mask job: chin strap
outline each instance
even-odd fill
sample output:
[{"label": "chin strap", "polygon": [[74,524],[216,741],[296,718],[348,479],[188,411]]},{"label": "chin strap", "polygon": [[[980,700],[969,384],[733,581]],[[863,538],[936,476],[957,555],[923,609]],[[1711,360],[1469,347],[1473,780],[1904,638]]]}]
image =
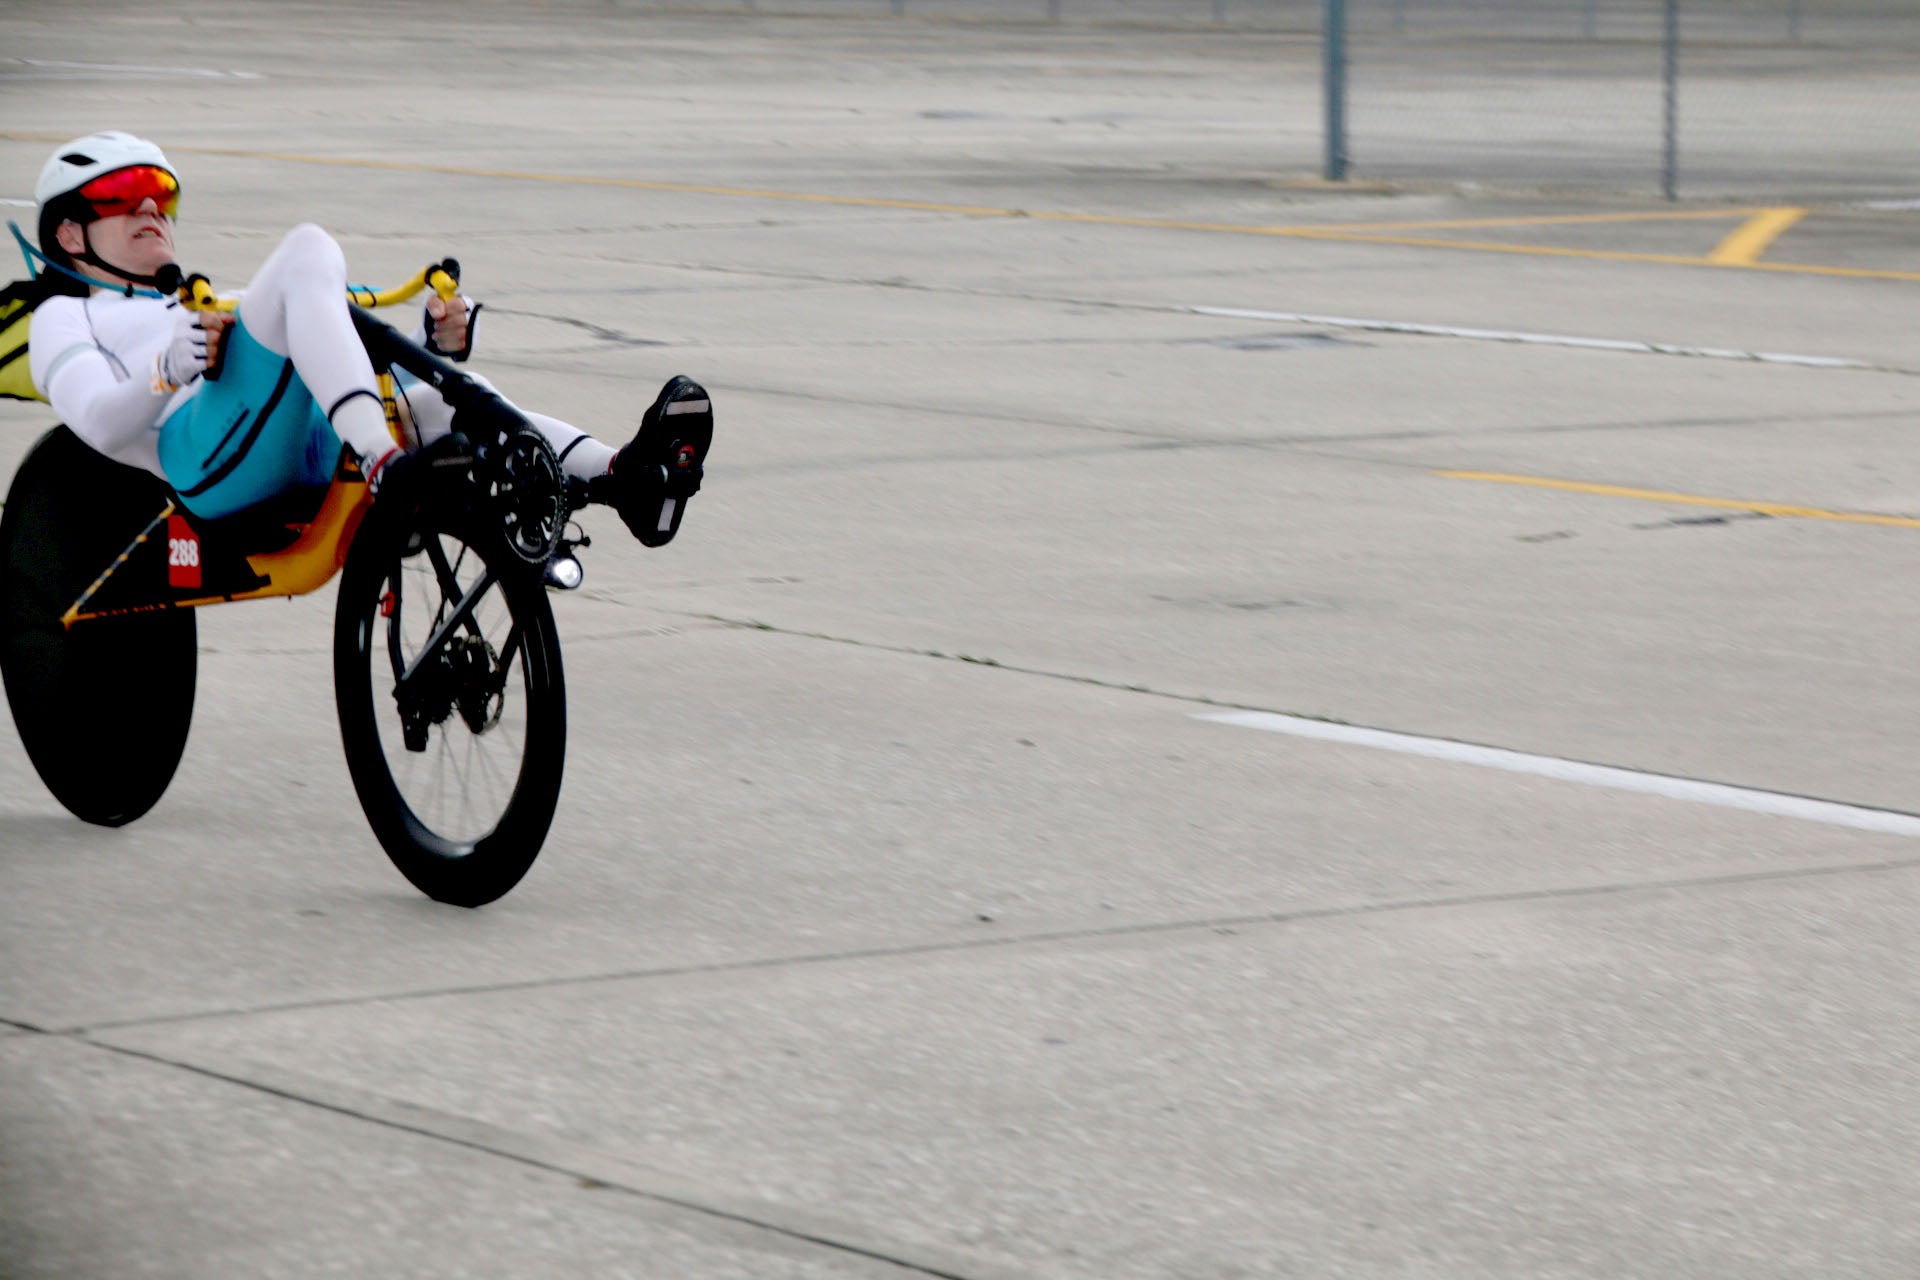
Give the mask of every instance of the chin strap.
[{"label": "chin strap", "polygon": [[167,263],[150,276],[125,272],[95,254],[88,239],[81,259],[126,278],[124,282],[113,282],[96,279],[52,260],[29,241],[15,221],[9,220],[8,225],[26,260],[30,277],[37,279],[43,267],[92,286],[124,293],[128,297],[141,296],[157,298],[166,298],[178,290],[183,275],[177,264]]},{"label": "chin strap", "polygon": [[124,288],[128,297],[134,296],[136,285],[146,286],[158,291],[159,297],[178,292],[183,273],[177,265],[170,262],[163,265],[150,275],[143,275],[118,266],[100,257],[91,244],[89,231],[86,224],[82,224],[83,251],[79,256],[81,260],[111,272],[129,282]]}]

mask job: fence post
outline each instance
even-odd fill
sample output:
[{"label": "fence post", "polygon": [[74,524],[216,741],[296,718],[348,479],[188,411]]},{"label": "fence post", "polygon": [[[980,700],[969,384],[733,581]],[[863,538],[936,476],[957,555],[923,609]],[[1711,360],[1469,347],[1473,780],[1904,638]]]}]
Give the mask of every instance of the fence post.
[{"label": "fence post", "polygon": [[1679,68],[1679,0],[1664,0],[1664,32],[1663,103],[1664,126],[1662,180],[1663,194],[1668,201],[1677,201],[1678,133],[1678,107],[1677,92]]},{"label": "fence post", "polygon": [[1788,0],[1787,12],[1788,38],[1791,42],[1798,42],[1801,37],[1802,0]]},{"label": "fence post", "polygon": [[1597,38],[1597,16],[1598,0],[1585,0],[1583,11],[1583,34],[1585,38],[1591,40]]},{"label": "fence post", "polygon": [[1325,179],[1342,182],[1347,176],[1348,162],[1345,115],[1346,101],[1346,47],[1345,0],[1322,0],[1323,32],[1323,77],[1325,101]]}]

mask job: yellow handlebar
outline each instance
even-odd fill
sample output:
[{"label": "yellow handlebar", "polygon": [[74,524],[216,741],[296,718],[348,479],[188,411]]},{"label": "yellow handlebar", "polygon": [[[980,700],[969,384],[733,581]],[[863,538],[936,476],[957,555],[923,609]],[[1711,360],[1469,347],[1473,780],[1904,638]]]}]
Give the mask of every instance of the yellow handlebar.
[{"label": "yellow handlebar", "polygon": [[[365,307],[385,307],[408,300],[430,287],[442,299],[451,300],[458,293],[458,265],[451,259],[430,265],[395,287],[382,291],[350,285],[346,295],[349,302]],[[235,311],[238,298],[216,296],[207,277],[195,274],[184,280],[179,290],[182,305],[191,310]]]},{"label": "yellow handlebar", "polygon": [[385,291],[377,291],[361,286],[349,286],[348,297],[351,302],[366,307],[385,307],[410,299],[429,287],[444,300],[450,300],[458,293],[457,266],[449,261],[431,264],[401,284]]},{"label": "yellow handlebar", "polygon": [[217,297],[214,293],[210,283],[204,275],[194,274],[181,283],[179,292],[182,305],[194,311],[204,310],[233,311],[237,305],[237,299]]}]

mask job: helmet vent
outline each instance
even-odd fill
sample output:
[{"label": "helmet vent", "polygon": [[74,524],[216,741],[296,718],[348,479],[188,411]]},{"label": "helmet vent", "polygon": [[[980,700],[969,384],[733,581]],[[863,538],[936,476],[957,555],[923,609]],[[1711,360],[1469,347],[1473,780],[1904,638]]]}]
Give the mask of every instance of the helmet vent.
[{"label": "helmet vent", "polygon": [[60,157],[63,163],[79,165],[91,165],[97,163],[93,158],[82,153],[76,152],[70,152]]}]

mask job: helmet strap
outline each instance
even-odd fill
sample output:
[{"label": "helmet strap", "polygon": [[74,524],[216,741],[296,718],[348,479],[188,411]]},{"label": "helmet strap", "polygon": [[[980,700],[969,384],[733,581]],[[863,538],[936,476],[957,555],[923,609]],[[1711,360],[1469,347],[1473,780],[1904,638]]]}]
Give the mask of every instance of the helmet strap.
[{"label": "helmet strap", "polygon": [[77,256],[80,260],[108,271],[128,282],[123,285],[110,285],[106,287],[121,289],[129,299],[136,294],[136,285],[158,290],[164,289],[162,281],[170,281],[176,288],[181,272],[176,264],[166,264],[153,274],[143,275],[118,266],[104,259],[91,245],[89,225],[81,222],[80,226],[84,249]]}]

